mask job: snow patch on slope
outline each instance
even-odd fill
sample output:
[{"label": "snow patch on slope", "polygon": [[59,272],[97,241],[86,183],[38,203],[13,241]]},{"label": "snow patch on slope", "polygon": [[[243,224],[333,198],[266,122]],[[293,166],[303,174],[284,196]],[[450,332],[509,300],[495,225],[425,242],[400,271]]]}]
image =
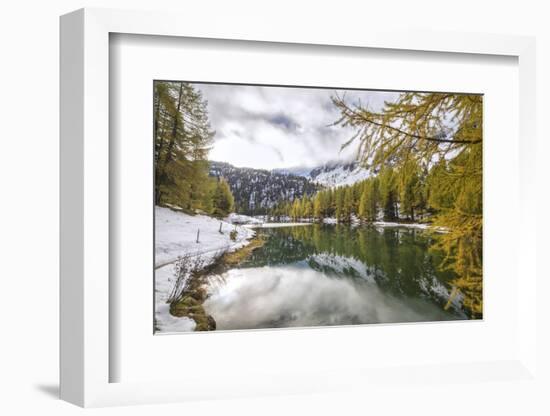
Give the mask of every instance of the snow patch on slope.
[{"label": "snow patch on slope", "polygon": [[312,170],[309,175],[310,180],[317,184],[332,188],[341,186],[352,185],[357,182],[367,179],[370,175],[369,171],[355,162],[350,163],[327,165]]},{"label": "snow patch on slope", "polygon": [[227,217],[224,220],[232,224],[260,224],[264,223],[264,221],[258,218],[246,215],[234,213],[232,213]]}]

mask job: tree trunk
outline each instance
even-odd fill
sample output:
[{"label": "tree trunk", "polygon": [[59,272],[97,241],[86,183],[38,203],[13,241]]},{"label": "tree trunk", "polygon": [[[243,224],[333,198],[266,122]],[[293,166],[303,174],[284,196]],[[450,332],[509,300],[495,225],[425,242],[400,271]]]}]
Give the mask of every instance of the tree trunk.
[{"label": "tree trunk", "polygon": [[168,143],[167,153],[164,161],[162,173],[163,175],[166,171],[167,164],[171,161],[172,157],[172,153],[175,143],[177,135],[177,130],[179,125],[178,120],[179,122],[179,115],[181,107],[183,90],[183,82],[180,82],[180,86],[179,90],[177,107],[174,116],[174,121],[172,130],[169,145]]},{"label": "tree trunk", "polygon": [[161,130],[160,137],[160,143],[158,149],[156,149],[157,153],[155,157],[155,162],[154,171],[155,175],[154,179],[155,185],[155,199],[157,206],[160,202],[161,195],[160,192],[160,177],[161,169],[160,165],[161,155],[164,139],[163,141],[162,137],[164,133],[164,129]]},{"label": "tree trunk", "polygon": [[154,131],[155,139],[155,143],[158,138],[159,122],[160,111],[161,103],[160,93],[157,92],[158,96],[158,100],[155,112]]}]

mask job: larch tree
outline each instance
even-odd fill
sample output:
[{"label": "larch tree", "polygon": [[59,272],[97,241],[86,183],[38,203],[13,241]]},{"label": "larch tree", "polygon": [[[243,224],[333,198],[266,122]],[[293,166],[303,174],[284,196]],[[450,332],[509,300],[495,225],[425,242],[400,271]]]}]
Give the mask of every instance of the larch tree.
[{"label": "larch tree", "polygon": [[371,177],[367,182],[367,186],[369,190],[369,198],[368,213],[368,217],[369,221],[376,221],[378,214],[380,204],[380,200],[379,181],[377,177]]},{"label": "larch tree", "polygon": [[341,187],[334,190],[334,197],[335,215],[338,222],[345,222],[344,199],[344,189],[345,188]]},{"label": "larch tree", "polygon": [[401,206],[401,210],[411,221],[415,221],[415,214],[423,208],[424,204],[424,193],[421,176],[420,169],[416,162],[411,159],[404,163],[400,170],[399,175],[398,185]]},{"label": "larch tree", "polygon": [[392,167],[388,166],[384,166],[379,173],[380,185],[380,201],[383,211],[383,217],[385,221],[393,221],[398,219],[398,191],[397,178]]},{"label": "larch tree", "polygon": [[354,206],[353,191],[351,187],[347,186],[344,189],[343,208],[342,212],[343,220],[348,223],[351,219],[351,217],[354,212]]},{"label": "larch tree", "polygon": [[188,83],[180,82],[154,81],[154,128],[155,150],[155,200],[156,204],[167,203],[176,204],[187,210],[199,208],[205,197],[206,188],[205,184],[208,179],[208,166],[207,157],[214,134],[209,123],[207,109],[207,103],[202,96],[201,92]]},{"label": "larch tree", "polygon": [[219,178],[217,181],[213,197],[213,215],[217,217],[223,217],[227,215],[234,210],[234,198],[229,186],[227,182],[224,178]]},{"label": "larch tree", "polygon": [[369,203],[369,192],[366,186],[363,186],[362,189],[363,189],[359,202],[358,211],[358,215],[361,221],[368,221]]},{"label": "larch tree", "polygon": [[482,296],[482,151],[483,99],[481,95],[473,95],[446,93],[428,93],[402,92],[396,100],[385,103],[382,109],[376,111],[360,103],[349,103],[345,97],[333,96],[333,102],[340,112],[340,117],[334,124],[354,129],[355,133],[344,146],[357,143],[360,162],[373,170],[391,166],[399,170],[409,163],[431,167],[441,161],[447,161],[437,169],[437,178],[430,174],[430,185],[429,200],[435,211],[435,224],[449,230],[440,237],[438,246],[446,253],[446,265],[458,274],[454,282],[457,292],[463,293],[464,305],[474,316],[481,316],[483,307]]},{"label": "larch tree", "polygon": [[321,221],[324,217],[324,208],[323,204],[324,200],[324,193],[321,191],[315,195],[313,203],[313,216],[316,220]]},{"label": "larch tree", "polygon": [[291,207],[290,212],[290,216],[295,220],[297,220],[301,215],[301,203],[299,199],[295,199],[292,204]]}]

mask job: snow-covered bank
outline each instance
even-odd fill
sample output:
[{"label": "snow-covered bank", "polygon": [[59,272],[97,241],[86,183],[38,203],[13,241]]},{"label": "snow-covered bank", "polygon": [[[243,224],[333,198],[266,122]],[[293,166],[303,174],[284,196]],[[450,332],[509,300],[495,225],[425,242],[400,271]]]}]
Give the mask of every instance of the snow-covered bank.
[{"label": "snow-covered bank", "polygon": [[[201,261],[203,267],[213,262],[217,255],[236,250],[248,244],[255,233],[252,229],[222,221],[203,215],[197,215],[193,216],[166,208],[156,206],[155,212],[155,325],[158,331],[164,333],[173,332],[192,331],[195,327],[195,321],[186,317],[174,317],[169,312],[169,306],[166,302],[175,283],[175,263],[180,256],[191,256],[190,261]],[[230,234],[233,230],[238,231],[234,242],[230,239]],[[199,231],[199,241],[197,244],[197,231]]]},{"label": "snow-covered bank", "polygon": [[230,213],[229,216],[224,219],[226,221],[232,224],[238,224],[236,225],[247,224],[262,224],[264,221],[258,218],[253,217],[241,214],[234,213]]},{"label": "snow-covered bank", "polygon": [[446,228],[442,227],[436,227],[432,225],[428,224],[416,223],[401,223],[393,222],[378,221],[371,223],[375,226],[382,227],[403,227],[420,229],[425,230],[432,230],[441,233],[445,233],[449,231]]},{"label": "snow-covered bank", "polygon": [[187,332],[194,331],[196,324],[194,320],[188,317],[175,317],[169,313],[170,305],[164,301],[160,303],[157,299],[156,303],[155,324],[157,331],[163,333],[168,333]]},{"label": "snow-covered bank", "polygon": [[[157,268],[176,261],[179,256],[186,255],[206,255],[231,250],[235,250],[247,244],[248,240],[254,236],[254,231],[248,228],[236,225],[203,215],[197,215],[193,216],[166,208],[156,206],[155,211],[155,267]],[[231,230],[237,230],[237,235],[235,241],[230,240],[230,234]],[[197,232],[199,232],[199,241],[197,244]],[[220,222],[222,234],[220,233]]]},{"label": "snow-covered bank", "polygon": [[[440,233],[447,233],[448,229],[441,227],[437,227],[430,224],[418,223],[405,223],[397,222],[375,221],[376,222],[369,223],[376,227],[384,228],[399,227],[413,228],[417,229],[426,230],[431,230]],[[324,224],[338,224],[339,222],[336,218],[332,217],[322,219]],[[355,216],[353,216],[351,220],[351,226],[357,226],[363,223]]]},{"label": "snow-covered bank", "polygon": [[380,221],[376,221],[372,223],[374,226],[385,227],[406,227],[411,228],[424,229],[424,230],[429,228],[431,227],[427,224],[415,223],[402,223],[392,222]]},{"label": "snow-covered bank", "polygon": [[243,214],[232,213],[228,216],[224,220],[232,224],[236,224],[241,225],[249,229],[260,228],[275,228],[295,226],[309,225],[314,222],[310,219],[298,219],[300,222],[293,222],[290,217],[284,217],[280,218],[280,221],[274,222],[268,222],[276,218],[265,216],[260,218],[248,216]]},{"label": "snow-covered bank", "polygon": [[312,225],[314,223],[310,222],[285,222],[269,223],[265,222],[267,223],[251,224],[246,224],[244,227],[251,229],[260,228],[279,228],[283,227],[300,226]]}]

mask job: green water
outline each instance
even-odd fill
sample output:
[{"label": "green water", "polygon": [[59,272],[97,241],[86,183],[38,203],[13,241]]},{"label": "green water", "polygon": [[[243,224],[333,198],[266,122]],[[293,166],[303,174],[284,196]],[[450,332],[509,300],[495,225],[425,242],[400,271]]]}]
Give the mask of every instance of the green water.
[{"label": "green water", "polygon": [[248,260],[235,269],[210,277],[209,296],[204,306],[217,322],[217,330],[294,327],[453,320],[469,318],[461,307],[460,297],[454,298],[449,307],[445,308],[452,288],[451,281],[455,276],[450,272],[441,270],[442,254],[429,249],[439,235],[422,230],[401,227],[379,228],[368,226],[326,225],[315,224],[311,225],[257,230],[267,239],[265,245],[254,252]]}]

